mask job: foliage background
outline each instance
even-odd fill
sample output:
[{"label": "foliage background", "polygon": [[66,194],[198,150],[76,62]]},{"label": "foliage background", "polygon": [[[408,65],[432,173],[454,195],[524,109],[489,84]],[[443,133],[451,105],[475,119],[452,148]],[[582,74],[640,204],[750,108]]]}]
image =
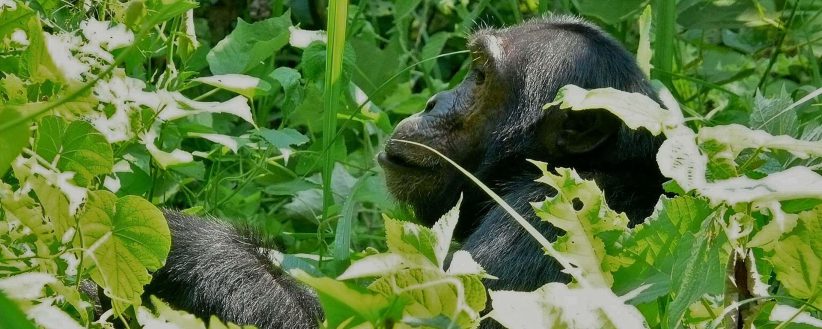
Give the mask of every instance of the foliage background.
[{"label": "foliage background", "polygon": [[[1,278],[29,272],[51,273],[65,286],[43,279],[75,306],[54,304],[82,323],[89,322],[89,308],[80,304],[88,297],[63,291],[80,285],[80,279],[123,275],[106,272],[107,260],[84,261],[83,251],[102,239],[87,223],[106,223],[123,238],[139,232],[116,230],[133,221],[148,226],[161,218],[151,205],[243,222],[261,229],[288,254],[308,254],[311,265],[332,278],[342,273],[352,262],[386,248],[382,215],[413,221],[413,213],[390,200],[374,158],[397,121],[422,109],[430,95],[456,85],[471,67],[464,46],[467,35],[475,28],[507,26],[549,13],[571,13],[594,21],[632,51],[654,79],[660,80],[680,103],[692,128],[738,123],[804,140],[819,140],[822,134],[819,98],[814,98],[787,112],[781,110],[822,87],[822,1],[737,0],[623,1],[568,0],[532,1],[448,0],[352,1],[343,11],[348,23],[327,25],[334,19],[323,0],[183,1],[138,0],[82,2],[0,0],[0,139],[2,222],[15,223],[2,231]],[[125,76],[144,82],[145,97],[167,100],[190,112],[166,116],[151,109],[149,100],[134,98],[130,104],[118,104],[116,87],[108,101],[94,85],[96,77],[108,82]],[[744,175],[758,178],[794,163],[786,153],[767,158],[746,153],[738,163],[712,161],[709,165],[712,180]],[[155,248],[127,248],[135,257],[129,269],[141,273],[159,266],[165,240],[159,239]],[[122,24],[133,36],[133,46],[84,34],[89,20],[114,22],[103,29],[117,36],[114,23]],[[54,61],[54,34],[82,35],[82,41],[60,41],[73,46],[96,43],[98,49],[68,48],[80,61],[68,64]],[[120,106],[129,107],[126,138],[113,139],[93,116],[113,118]],[[344,46],[328,50],[323,42],[308,43],[321,30],[346,37]],[[331,76],[325,58],[336,57],[341,71],[338,93],[328,93]],[[146,210],[145,218],[127,219],[116,212],[128,206]],[[142,288],[115,291],[124,304],[120,314]],[[87,74],[68,76],[67,66],[87,64]],[[76,186],[89,192],[87,198],[73,201],[69,192]],[[816,158],[800,163],[818,171],[821,162]],[[88,215],[89,205],[97,205],[106,215]],[[230,80],[226,74],[243,74],[253,80]],[[27,32],[25,42],[14,34],[19,30]],[[239,94],[248,106],[236,107]],[[57,173],[75,172],[65,179]],[[21,154],[28,162],[13,160]],[[222,75],[222,80],[202,78]],[[809,210],[815,203],[797,208]]]}]

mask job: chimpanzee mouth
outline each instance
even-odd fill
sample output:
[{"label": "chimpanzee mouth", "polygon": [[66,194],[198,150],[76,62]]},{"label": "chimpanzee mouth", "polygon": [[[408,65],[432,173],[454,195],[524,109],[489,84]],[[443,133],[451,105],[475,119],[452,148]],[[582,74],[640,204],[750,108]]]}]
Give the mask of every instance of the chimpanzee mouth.
[{"label": "chimpanzee mouth", "polygon": [[430,169],[435,167],[429,164],[423,164],[415,162],[399,154],[392,154],[388,152],[380,152],[377,157],[379,164],[385,168],[390,169],[414,169],[419,170]]}]

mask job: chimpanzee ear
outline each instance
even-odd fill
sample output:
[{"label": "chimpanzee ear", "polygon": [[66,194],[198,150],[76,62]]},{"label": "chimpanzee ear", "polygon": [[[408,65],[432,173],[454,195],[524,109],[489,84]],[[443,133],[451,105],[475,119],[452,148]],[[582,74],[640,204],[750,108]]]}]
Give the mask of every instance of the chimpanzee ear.
[{"label": "chimpanzee ear", "polygon": [[558,136],[557,142],[558,148],[566,153],[573,154],[577,154],[586,153],[595,149],[617,132],[620,126],[619,121],[616,117],[604,110],[585,110],[583,111],[569,111],[563,125],[562,131]]}]

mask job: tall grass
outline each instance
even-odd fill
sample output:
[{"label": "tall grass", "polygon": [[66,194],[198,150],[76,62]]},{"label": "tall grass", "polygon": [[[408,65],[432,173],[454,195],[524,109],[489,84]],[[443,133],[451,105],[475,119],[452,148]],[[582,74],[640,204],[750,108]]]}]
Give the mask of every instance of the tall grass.
[{"label": "tall grass", "polygon": [[670,75],[662,73],[665,72],[673,72],[675,31],[676,17],[676,0],[657,0],[653,2],[654,16],[656,22],[655,37],[653,47],[653,65],[656,70],[662,71],[652,75],[653,78],[662,81],[669,89],[673,90]]},{"label": "tall grass", "polygon": [[333,204],[332,175],[335,162],[331,154],[336,128],[337,105],[342,98],[343,85],[341,80],[347,21],[348,0],[329,1],[329,8],[327,21],[328,41],[326,53],[326,63],[324,97],[323,132],[323,166],[322,170],[323,192],[323,222],[328,221],[330,213],[329,209]]}]

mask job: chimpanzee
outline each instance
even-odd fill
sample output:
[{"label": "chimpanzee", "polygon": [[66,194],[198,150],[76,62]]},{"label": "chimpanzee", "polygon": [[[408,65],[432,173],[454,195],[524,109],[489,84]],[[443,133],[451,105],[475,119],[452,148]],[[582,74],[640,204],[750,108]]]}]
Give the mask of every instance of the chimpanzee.
[{"label": "chimpanzee", "polygon": [[[645,131],[631,131],[614,116],[602,110],[572,112],[542,107],[554,99],[559,88],[570,83],[585,88],[609,87],[656,97],[648,82],[629,53],[596,26],[574,17],[556,16],[531,20],[521,25],[503,29],[484,29],[473,33],[468,42],[474,67],[459,86],[433,96],[422,112],[401,122],[377,159],[385,171],[389,191],[400,201],[411,205],[422,222],[432,223],[464,195],[457,234],[463,245],[487,271],[499,279],[486,281],[487,288],[530,291],[548,282],[566,280],[553,260],[544,255],[537,243],[500,208],[442,159],[422,148],[398,141],[407,140],[429,145],[455,161],[481,179],[550,238],[558,234],[551,226],[538,220],[528,204],[556,193],[550,187],[533,181],[539,174],[526,159],[542,160],[555,167],[573,167],[585,178],[593,178],[604,191],[608,204],[616,210],[626,212],[635,224],[649,215],[660,194],[663,179],[656,166],[655,154],[660,142]],[[270,264],[266,252],[244,233],[214,220],[197,220],[169,211],[167,215],[172,233],[172,250],[165,267],[156,274],[146,291],[201,316],[215,314],[224,320],[267,328],[314,328],[323,316],[314,294]],[[490,320],[483,323],[484,328],[496,326]]]}]

